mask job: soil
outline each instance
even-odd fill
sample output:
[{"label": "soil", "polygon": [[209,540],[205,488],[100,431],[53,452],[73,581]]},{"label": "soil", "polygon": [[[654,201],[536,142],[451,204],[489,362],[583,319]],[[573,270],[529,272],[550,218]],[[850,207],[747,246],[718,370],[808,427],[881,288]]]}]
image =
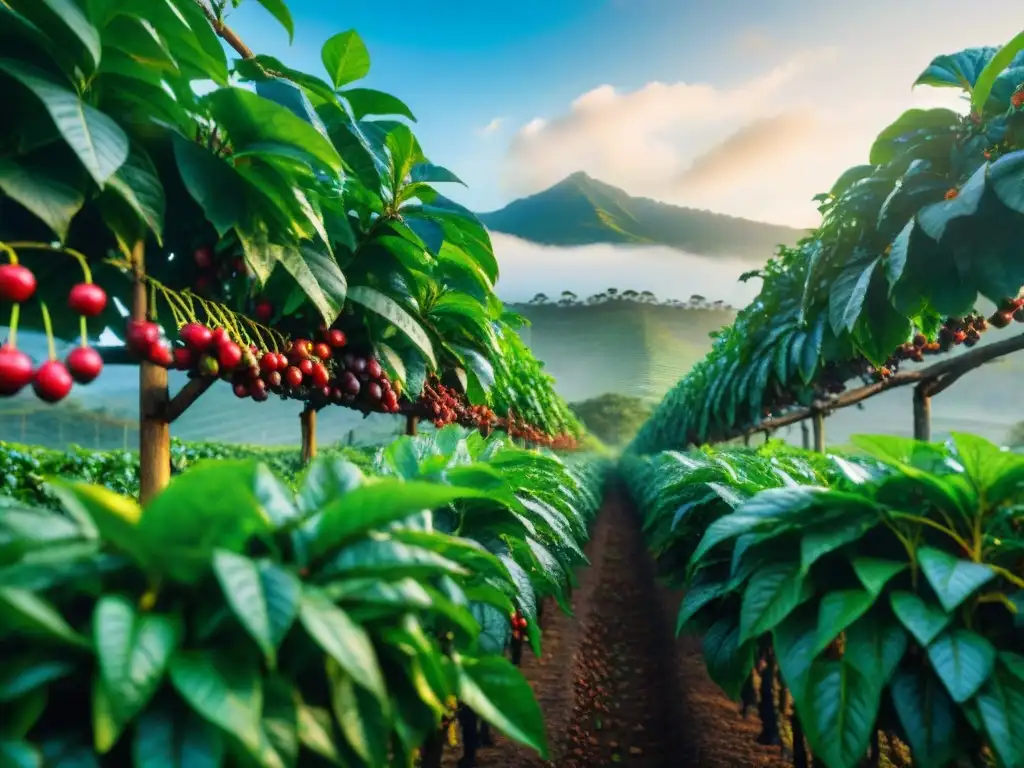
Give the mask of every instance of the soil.
[{"label": "soil", "polygon": [[[524,652],[522,668],[545,714],[552,760],[544,761],[531,751],[495,734],[495,745],[479,750],[477,763],[480,768],[595,768],[618,765],[640,768],[780,768],[791,766],[776,747],[759,746],[754,740],[761,729],[754,714],[744,720],[738,704],[729,700],[705,673],[699,638],[674,639],[675,619],[681,595],[670,593],[655,583],[652,563],[644,548],[637,521],[616,491],[610,491],[586,549],[591,565],[578,571],[579,585],[572,597],[573,616],[565,616],[554,603],[544,606],[542,658]],[[446,749],[444,766],[454,768],[461,754],[461,747]]]}]

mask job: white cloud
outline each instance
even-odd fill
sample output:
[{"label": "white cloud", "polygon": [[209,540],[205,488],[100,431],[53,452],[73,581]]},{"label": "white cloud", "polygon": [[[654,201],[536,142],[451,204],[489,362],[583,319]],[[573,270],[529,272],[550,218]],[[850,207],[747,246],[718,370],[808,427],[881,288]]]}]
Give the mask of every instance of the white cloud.
[{"label": "white cloud", "polygon": [[504,122],[504,118],[500,117],[496,117],[483,127],[479,129],[479,133],[483,135],[487,135],[495,133],[499,130]]},{"label": "white cloud", "polygon": [[[935,54],[987,42],[1001,42],[1007,33],[998,19],[948,19],[929,28],[928,39],[889,29],[877,38],[797,53],[773,68],[765,68],[736,84],[723,85],[704,82],[651,82],[627,92],[608,84],[599,85],[574,99],[562,114],[538,116],[517,130],[506,153],[502,179],[505,194],[519,196],[536,192],[579,170],[634,194],[724,213],[797,226],[812,226],[819,220],[811,197],[824,190],[849,166],[864,162],[876,133],[910,107],[963,107],[958,90],[909,87]],[[755,30],[742,35],[736,44],[753,54],[786,50]]]},{"label": "white cloud", "polygon": [[566,290],[576,293],[581,299],[612,287],[621,290],[651,291],[660,299],[688,299],[693,293],[741,307],[752,300],[760,286],[760,282],[740,283],[736,277],[750,268],[750,262],[692,255],[665,247],[592,245],[567,248],[535,244],[508,235],[492,232],[491,237],[500,270],[496,293],[507,302],[526,302],[539,292],[555,298]]}]

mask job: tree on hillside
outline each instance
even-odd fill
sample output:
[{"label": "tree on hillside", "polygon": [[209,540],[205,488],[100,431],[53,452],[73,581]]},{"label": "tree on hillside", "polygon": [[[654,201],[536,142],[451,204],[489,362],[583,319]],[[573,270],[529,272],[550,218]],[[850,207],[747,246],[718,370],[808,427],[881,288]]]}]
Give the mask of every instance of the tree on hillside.
[{"label": "tree on hillside", "polygon": [[626,300],[633,301],[637,300],[639,295],[636,291],[631,289],[628,289],[622,292],[621,297]]},{"label": "tree on hillside", "polygon": [[629,441],[649,417],[652,411],[651,407],[639,398],[615,393],[607,393],[569,406],[589,431],[608,446],[620,446]]},{"label": "tree on hillside", "polygon": [[528,302],[533,305],[544,305],[548,303],[549,299],[544,293],[538,293]]},{"label": "tree on hillside", "polygon": [[648,304],[657,303],[657,297],[650,291],[644,291],[640,293],[640,302]]},{"label": "tree on hillside", "polygon": [[576,304],[578,299],[577,295],[571,291],[566,290],[561,293],[561,297],[557,303],[561,306],[570,306]]}]

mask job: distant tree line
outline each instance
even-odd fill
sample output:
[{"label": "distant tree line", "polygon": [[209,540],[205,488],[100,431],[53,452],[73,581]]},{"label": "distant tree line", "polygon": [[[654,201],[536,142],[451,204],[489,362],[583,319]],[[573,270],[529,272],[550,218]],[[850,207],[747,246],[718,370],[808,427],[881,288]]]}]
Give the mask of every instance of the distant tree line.
[{"label": "distant tree line", "polygon": [[675,299],[660,300],[655,294],[649,291],[637,291],[629,289],[620,292],[617,288],[610,288],[581,300],[573,291],[563,291],[556,300],[543,293],[537,293],[526,305],[538,306],[580,307],[619,302],[628,302],[695,310],[734,311],[732,306],[720,300],[712,301],[701,295],[694,294],[686,301]]}]

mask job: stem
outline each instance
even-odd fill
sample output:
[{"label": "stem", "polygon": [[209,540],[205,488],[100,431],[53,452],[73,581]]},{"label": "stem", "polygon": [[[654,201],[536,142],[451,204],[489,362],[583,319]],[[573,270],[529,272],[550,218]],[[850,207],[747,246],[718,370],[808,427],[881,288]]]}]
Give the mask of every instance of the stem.
[{"label": "stem", "polygon": [[56,360],[56,352],[54,338],[52,330],[52,325],[49,313],[45,303],[41,301],[40,305],[44,326],[44,328],[47,338],[49,360]]},{"label": "stem", "polygon": [[1008,570],[999,566],[989,564],[989,567],[998,575],[1009,581],[1019,588],[1024,589],[1024,580]]},{"label": "stem", "polygon": [[4,243],[0,242],[0,249],[7,255],[9,263],[12,265],[16,265],[19,263],[17,255],[13,247]]},{"label": "stem", "polygon": [[16,349],[17,330],[20,314],[20,304],[14,303],[11,310],[9,329],[8,344],[11,349]]},{"label": "stem", "polygon": [[966,540],[961,537],[954,531],[940,524],[925,517],[899,512],[894,512],[892,516],[931,527],[944,533],[951,538],[963,548],[965,552],[972,552],[973,548],[969,546]]},{"label": "stem", "polygon": [[81,346],[84,348],[88,347],[88,335],[87,320],[84,315],[79,318],[81,341]]}]

